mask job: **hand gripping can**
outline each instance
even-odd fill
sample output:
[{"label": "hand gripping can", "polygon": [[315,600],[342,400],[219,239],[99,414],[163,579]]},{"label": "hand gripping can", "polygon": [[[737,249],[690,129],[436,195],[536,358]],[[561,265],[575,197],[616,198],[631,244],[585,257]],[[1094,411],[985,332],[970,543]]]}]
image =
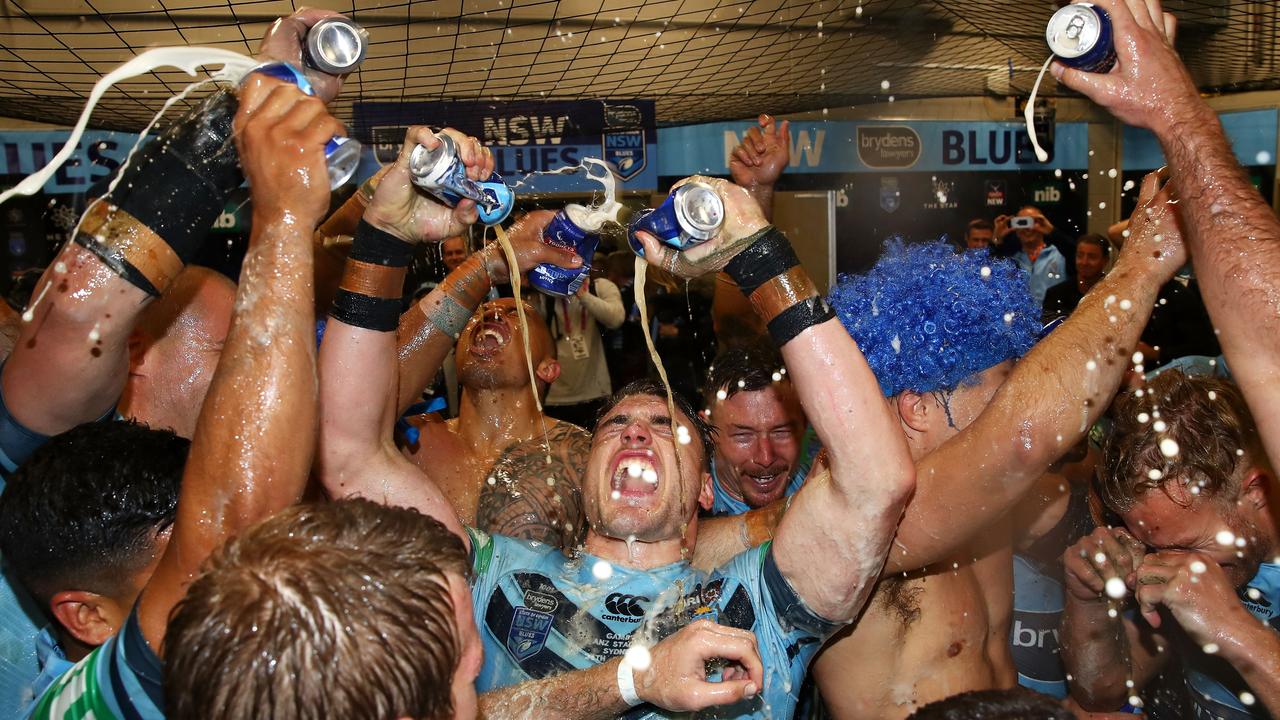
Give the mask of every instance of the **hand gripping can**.
[{"label": "hand gripping can", "polygon": [[1046,41],[1051,50],[1064,65],[1091,73],[1106,73],[1116,64],[1116,54],[1114,49],[1112,25],[1109,14],[1102,8],[1088,3],[1066,5],[1058,10],[1049,21],[1046,32]]},{"label": "hand gripping can", "polygon": [[409,169],[415,184],[432,194],[450,207],[454,207],[464,198],[476,201],[481,222],[486,225],[496,225],[507,218],[514,206],[515,194],[495,172],[484,182],[474,181],[466,176],[466,169],[458,153],[456,143],[450,135],[437,134],[440,144],[433,150],[420,145],[413,150],[409,163]]},{"label": "hand gripping can", "polygon": [[583,265],[576,269],[569,269],[546,263],[535,266],[529,273],[529,283],[546,294],[561,297],[570,297],[577,293],[589,273],[593,255],[600,241],[599,235],[582,227],[585,223],[587,209],[581,205],[569,204],[555,215],[542,234],[542,240],[546,244],[575,251],[583,260]]},{"label": "hand gripping can", "polygon": [[637,255],[644,256],[643,247],[635,233],[642,230],[652,235],[664,244],[677,250],[684,250],[714,237],[723,225],[725,210],[723,201],[711,185],[694,181],[677,187],[657,209],[638,213],[630,226],[628,237],[631,248]]},{"label": "hand gripping can", "polygon": [[308,66],[333,76],[353,72],[364,60],[368,45],[368,34],[362,27],[343,17],[330,17],[317,22],[307,33],[304,56],[304,61]]},{"label": "hand gripping can", "polygon": [[[325,154],[331,190],[343,185],[354,175],[359,164],[362,144],[353,139],[339,136],[335,136],[326,143]],[[251,73],[261,73],[280,80],[294,84],[305,94],[314,96],[314,90],[310,82],[299,68],[288,63],[272,62],[256,67]]]}]

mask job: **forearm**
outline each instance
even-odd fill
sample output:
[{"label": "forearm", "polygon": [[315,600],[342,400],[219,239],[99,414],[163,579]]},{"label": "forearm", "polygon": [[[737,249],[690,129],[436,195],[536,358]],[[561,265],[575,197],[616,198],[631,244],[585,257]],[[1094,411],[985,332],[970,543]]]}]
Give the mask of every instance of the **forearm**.
[{"label": "forearm", "polygon": [[1099,712],[1113,710],[1123,705],[1131,691],[1125,684],[1126,679],[1134,679],[1129,642],[1129,621],[1120,617],[1112,618],[1108,612],[1109,603],[1103,600],[1083,601],[1067,596],[1061,626],[1061,655],[1068,675],[1071,695],[1086,709]]},{"label": "forearm", "polygon": [[748,193],[757,203],[760,207],[766,219],[771,222],[773,221],[773,209],[774,187],[772,184],[753,184],[745,187]]},{"label": "forearm", "polygon": [[[1008,512],[1062,454],[1075,445],[1106,409],[1120,382],[1165,276],[1148,260],[1127,256],[1081,302],[1073,314],[1015,365],[1010,375],[978,418],[958,436],[917,463],[917,475],[931,479],[918,485],[916,495],[908,505],[886,570],[890,572],[911,571],[946,559],[984,527]],[[972,458],[985,458],[981,465],[973,464]]]},{"label": "forearm", "polygon": [[708,572],[723,565],[739,553],[770,540],[789,503],[783,498],[763,507],[751,510],[740,515],[699,519],[697,539],[692,561],[693,566]]},{"label": "forearm", "polygon": [[1237,162],[1216,115],[1197,100],[1159,135],[1171,168],[1171,180],[1183,201],[1178,205],[1185,227],[1185,234],[1202,295],[1234,377],[1245,392],[1262,433],[1264,443],[1272,456],[1280,454],[1280,420],[1276,409],[1280,396],[1280,296],[1274,290],[1280,286],[1280,222]]},{"label": "forearm", "polygon": [[500,720],[529,717],[531,713],[549,720],[609,720],[627,712],[631,708],[622,700],[617,687],[617,674],[620,657],[593,667],[490,691],[479,695],[479,715],[486,720]]},{"label": "forearm", "polygon": [[321,315],[327,314],[343,276],[346,255],[330,242],[334,237],[354,235],[356,228],[368,205],[372,190],[372,179],[366,183],[320,225],[313,235],[315,251],[315,292],[317,313]]},{"label": "forearm", "polygon": [[1270,717],[1280,717],[1280,635],[1265,624],[1251,617],[1247,619],[1247,631],[1222,646],[1222,655],[1237,670],[1248,685],[1257,702],[1266,707]]},{"label": "forearm", "polygon": [[487,249],[473,254],[438,286],[401,316],[398,333],[399,386],[396,411],[401,412],[418,399],[436,374],[456,342],[458,335],[484,299],[491,286],[489,272],[486,267],[491,251]]}]

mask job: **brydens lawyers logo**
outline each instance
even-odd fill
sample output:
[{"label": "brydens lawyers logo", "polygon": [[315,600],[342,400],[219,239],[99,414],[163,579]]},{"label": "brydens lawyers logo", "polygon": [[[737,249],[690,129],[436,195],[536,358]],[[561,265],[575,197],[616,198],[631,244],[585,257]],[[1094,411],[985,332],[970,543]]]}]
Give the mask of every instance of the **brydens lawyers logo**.
[{"label": "brydens lawyers logo", "polygon": [[869,168],[909,168],[916,164],[921,155],[922,145],[920,135],[912,127],[893,125],[857,127],[856,134],[858,155],[861,162]]}]

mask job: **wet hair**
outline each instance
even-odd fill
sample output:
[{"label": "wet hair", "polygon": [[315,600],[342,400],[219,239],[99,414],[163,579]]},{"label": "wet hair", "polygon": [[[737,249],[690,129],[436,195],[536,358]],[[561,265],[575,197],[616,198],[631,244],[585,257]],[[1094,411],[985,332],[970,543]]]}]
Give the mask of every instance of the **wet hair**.
[{"label": "wet hair", "polygon": [[1077,245],[1082,244],[1092,244],[1099,247],[1104,259],[1109,258],[1111,247],[1108,238],[1100,234],[1090,233],[1079,237],[1077,241]]},{"label": "wet hair", "polygon": [[954,695],[926,705],[909,716],[908,720],[1004,720],[1073,720],[1075,716],[1054,698],[1020,687],[1004,689],[977,690]]},{"label": "wet hair", "polygon": [[726,398],[745,391],[757,391],[771,386],[775,382],[773,375],[783,368],[783,362],[777,351],[767,345],[758,344],[729,347],[716,357],[709,370],[705,394],[705,406],[711,408],[718,391],[724,391]]},{"label": "wet hair", "polygon": [[919,392],[950,391],[999,363],[1022,356],[1031,348],[1040,330],[1040,310],[1029,290],[1027,276],[1011,261],[992,258],[984,248],[956,254],[951,246],[939,241],[908,245],[897,239],[887,242],[882,258],[864,275],[841,275],[827,300],[866,358],[887,398],[908,390]]},{"label": "wet hair", "polygon": [[[633,396],[650,396],[658,398],[665,404],[667,397],[666,390],[660,382],[649,379],[640,379],[629,383],[611,396],[605,403],[598,414],[593,429],[597,431],[600,421],[607,415],[622,401]],[[700,413],[696,412],[688,401],[681,393],[673,391],[672,396],[676,409],[688,417],[702,445],[705,463],[711,458],[714,451],[714,438],[715,430]]]},{"label": "wet hair", "polygon": [[468,558],[462,540],[437,521],[411,509],[383,506],[362,499],[291,507],[242,534],[212,555],[170,618],[165,639],[165,705],[168,718],[244,718],[444,718],[452,716],[452,679],[463,654],[447,577],[467,578]]},{"label": "wet hair", "polygon": [[[1254,462],[1266,462],[1255,422],[1238,387],[1231,381],[1216,377],[1187,375],[1178,370],[1165,370],[1149,381],[1144,389],[1120,394],[1112,405],[1113,428],[1104,445],[1104,460],[1099,482],[1099,495],[1108,508],[1116,512],[1126,512],[1144,494],[1159,487],[1176,502],[1184,504],[1185,493],[1168,493],[1170,485],[1177,482],[1202,497],[1218,497],[1233,503],[1241,490],[1238,470]],[[1177,453],[1166,458],[1160,443],[1167,439],[1177,442]],[[1163,432],[1155,428],[1156,422],[1163,423]]]},{"label": "wet hair", "polygon": [[153,558],[155,536],[174,523],[181,479],[191,442],[167,430],[155,430],[131,421],[86,423],[50,439],[13,473],[0,496],[0,552],[25,587],[44,604],[57,592],[74,589],[112,596],[131,586],[133,575]]},{"label": "wet hair", "polygon": [[966,239],[972,230],[983,230],[994,231],[994,226],[992,222],[986,219],[979,218],[970,221],[967,225],[965,235]]}]

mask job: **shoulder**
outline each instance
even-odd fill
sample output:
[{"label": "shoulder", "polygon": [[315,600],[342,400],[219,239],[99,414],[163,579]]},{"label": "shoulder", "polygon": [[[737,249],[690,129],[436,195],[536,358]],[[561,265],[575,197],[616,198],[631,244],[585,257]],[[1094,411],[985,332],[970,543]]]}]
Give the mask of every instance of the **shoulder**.
[{"label": "shoulder", "polygon": [[600,278],[591,280],[597,294],[603,292],[618,296],[620,296],[620,291],[617,285],[606,278]]},{"label": "shoulder", "polygon": [[562,563],[564,557],[559,549],[542,542],[518,538],[500,534],[494,534],[472,527],[467,527],[466,530],[471,541],[473,571],[477,576],[500,571],[505,568],[529,567],[561,558],[556,564]]}]

